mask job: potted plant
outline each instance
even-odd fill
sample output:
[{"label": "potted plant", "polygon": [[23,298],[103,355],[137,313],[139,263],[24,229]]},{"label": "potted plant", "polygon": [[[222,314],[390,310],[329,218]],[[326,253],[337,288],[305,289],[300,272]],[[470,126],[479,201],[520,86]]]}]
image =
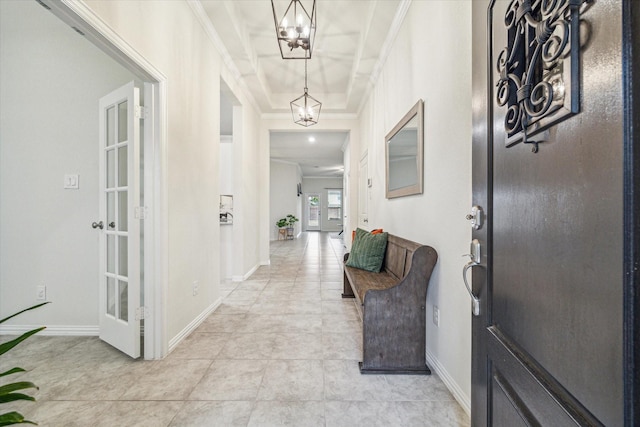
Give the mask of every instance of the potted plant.
[{"label": "potted plant", "polygon": [[293,215],[290,214],[286,216],[287,224],[287,228],[293,228],[294,224],[300,220]]},{"label": "potted plant", "polygon": [[[17,382],[0,385],[0,404],[22,400],[31,401],[36,400],[31,396],[20,392],[27,389],[37,389],[38,387],[31,382],[25,381],[19,381]],[[36,423],[25,419],[23,415],[15,411],[0,413],[0,426],[19,424],[23,423],[36,425]],[[4,354],[26,339],[46,328],[44,326],[36,329],[29,331],[14,339],[0,344],[0,355]],[[35,309],[49,303],[45,302],[28,308],[0,320],[0,324],[24,312]],[[16,367],[0,373],[0,377],[3,377],[18,373],[25,372],[24,368]]]},{"label": "potted plant", "polygon": [[276,223],[277,227],[281,229],[286,228],[286,238],[293,238],[294,234],[294,224],[300,220],[293,215],[289,214],[284,218],[279,219]]}]

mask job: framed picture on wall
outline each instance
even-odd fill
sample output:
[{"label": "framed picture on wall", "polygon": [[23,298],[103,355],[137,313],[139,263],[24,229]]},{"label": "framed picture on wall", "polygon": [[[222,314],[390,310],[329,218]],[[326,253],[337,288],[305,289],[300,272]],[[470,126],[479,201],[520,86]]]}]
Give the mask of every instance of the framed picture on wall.
[{"label": "framed picture on wall", "polygon": [[233,195],[220,195],[220,219],[219,217],[220,224],[233,224]]}]

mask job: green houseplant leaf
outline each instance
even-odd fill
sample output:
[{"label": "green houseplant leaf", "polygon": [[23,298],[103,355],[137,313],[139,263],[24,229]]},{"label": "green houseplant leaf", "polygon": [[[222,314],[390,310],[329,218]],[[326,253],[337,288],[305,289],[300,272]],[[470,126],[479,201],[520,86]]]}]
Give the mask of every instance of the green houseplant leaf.
[{"label": "green houseplant leaf", "polygon": [[31,401],[35,401],[35,398],[31,396],[21,393],[10,393],[3,396],[0,396],[0,403],[6,403],[14,401],[22,400]]},{"label": "green houseplant leaf", "polygon": [[17,345],[31,336],[46,328],[42,327],[27,332],[16,338],[10,341],[0,344],[0,355],[5,353]]},{"label": "green houseplant leaf", "polygon": [[1,320],[0,319],[0,324],[4,323],[6,321],[23,313],[40,307],[50,303],[49,301],[47,302],[41,303],[28,308],[24,309],[5,318]]},{"label": "green houseplant leaf", "polygon": [[288,214],[286,218],[287,225],[290,227],[292,227],[295,223],[299,221],[299,219],[293,215],[292,214]]},{"label": "green houseplant leaf", "polygon": [[[15,391],[33,388],[37,389],[38,387],[34,384],[30,382],[24,381],[22,382],[11,383],[0,387],[0,403],[4,403],[8,401],[19,400],[15,398],[9,398],[6,396],[12,396],[18,393],[12,393]],[[36,400],[29,396],[25,396],[29,398],[23,400]]]},{"label": "green houseplant leaf", "polygon": [[[0,404],[18,401],[35,401],[35,398],[26,394],[16,392],[28,389],[39,389],[36,385],[28,381],[20,381],[0,386]],[[27,424],[38,425],[35,423],[25,419],[23,415],[15,411],[0,414],[0,427],[17,424]],[[0,344],[0,356],[6,353],[31,336],[45,329],[45,327],[40,327],[24,333],[18,337],[7,342]],[[45,302],[25,309],[0,320],[0,324],[22,313],[41,307],[50,302]],[[5,377],[14,374],[25,372],[24,368],[16,367],[0,373],[0,377]]]},{"label": "green houseplant leaf", "polygon": [[13,368],[8,371],[1,373],[0,372],[0,377],[6,376],[9,375],[16,373],[23,372],[27,372],[23,369],[18,367],[14,368]]},{"label": "green houseplant leaf", "polygon": [[0,415],[0,427],[12,425],[22,423],[37,425],[37,424],[29,420],[25,420],[23,416],[19,413],[14,411]]}]

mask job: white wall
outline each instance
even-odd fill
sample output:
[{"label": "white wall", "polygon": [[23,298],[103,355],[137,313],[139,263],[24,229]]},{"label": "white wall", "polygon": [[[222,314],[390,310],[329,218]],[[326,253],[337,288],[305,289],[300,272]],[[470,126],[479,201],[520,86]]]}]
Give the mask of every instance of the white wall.
[{"label": "white wall", "polygon": [[[293,163],[271,160],[270,165],[270,216],[270,239],[275,241],[278,237],[278,229],[275,224],[278,220],[291,214],[301,219],[302,213],[301,209],[302,205],[302,198],[297,196],[297,185],[302,179],[300,169],[298,165]],[[301,229],[301,223],[297,222],[294,226],[294,235],[297,235]]]},{"label": "white wall", "polygon": [[[0,3],[0,184],[0,318],[36,303],[36,286],[46,285],[47,297],[53,304],[15,319],[13,325],[48,325],[51,332],[96,333],[98,322],[98,232],[89,225],[99,219],[98,202],[98,99],[135,78],[131,74],[53,15],[33,1],[4,1]],[[79,190],[63,190],[63,176],[70,173],[80,175]]]},{"label": "white wall", "polygon": [[[259,198],[259,160],[260,152],[258,135],[260,126],[260,118],[256,110],[248,107],[234,107],[234,166],[237,185],[235,187],[238,203],[236,204],[234,199],[234,209],[237,213],[238,226],[234,225],[237,230],[234,235],[237,240],[237,247],[233,279],[237,281],[246,279],[260,266],[259,251],[259,223],[262,207],[256,202]],[[248,100],[237,94],[244,105],[249,105]],[[238,116],[241,120],[235,120]]]},{"label": "white wall", "polygon": [[[304,177],[302,180],[302,187],[303,193],[316,193],[320,195],[321,211],[321,231],[331,232],[343,230],[342,229],[343,220],[328,220],[328,210],[327,189],[342,189],[343,185],[343,181],[342,177],[331,178],[319,177]],[[302,208],[304,220],[306,220],[306,202],[303,198],[302,203]]]},{"label": "white wall", "polygon": [[[358,159],[368,149],[369,173],[373,181],[368,211],[369,223],[405,238],[433,246],[439,254],[439,260],[431,278],[427,299],[427,352],[433,366],[468,411],[470,406],[471,326],[470,301],[461,279],[461,272],[465,260],[460,256],[468,252],[471,230],[465,218],[471,203],[471,66],[471,2],[435,0],[412,2],[396,41],[361,115],[362,142]],[[385,194],[384,137],[421,97],[425,102],[424,194],[387,200]],[[434,305],[440,308],[440,326],[436,327],[431,319]]]}]

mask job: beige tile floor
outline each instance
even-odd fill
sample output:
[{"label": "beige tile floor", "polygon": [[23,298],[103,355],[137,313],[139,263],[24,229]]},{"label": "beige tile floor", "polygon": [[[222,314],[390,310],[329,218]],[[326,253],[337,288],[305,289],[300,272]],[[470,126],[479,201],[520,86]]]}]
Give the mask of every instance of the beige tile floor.
[{"label": "beige tile floor", "polygon": [[[163,361],[134,361],[95,338],[73,337],[33,337],[2,357],[0,369],[17,363],[30,370],[24,377],[40,385],[36,403],[22,402],[17,408],[42,426],[383,426],[469,426],[469,419],[437,376],[402,376],[360,375],[357,363],[361,353],[361,327],[352,300],[341,300],[343,242],[325,233],[306,233],[296,240],[271,242],[271,266],[261,268],[247,281],[240,283],[223,283],[223,304]],[[4,404],[0,411],[9,410]]]}]

